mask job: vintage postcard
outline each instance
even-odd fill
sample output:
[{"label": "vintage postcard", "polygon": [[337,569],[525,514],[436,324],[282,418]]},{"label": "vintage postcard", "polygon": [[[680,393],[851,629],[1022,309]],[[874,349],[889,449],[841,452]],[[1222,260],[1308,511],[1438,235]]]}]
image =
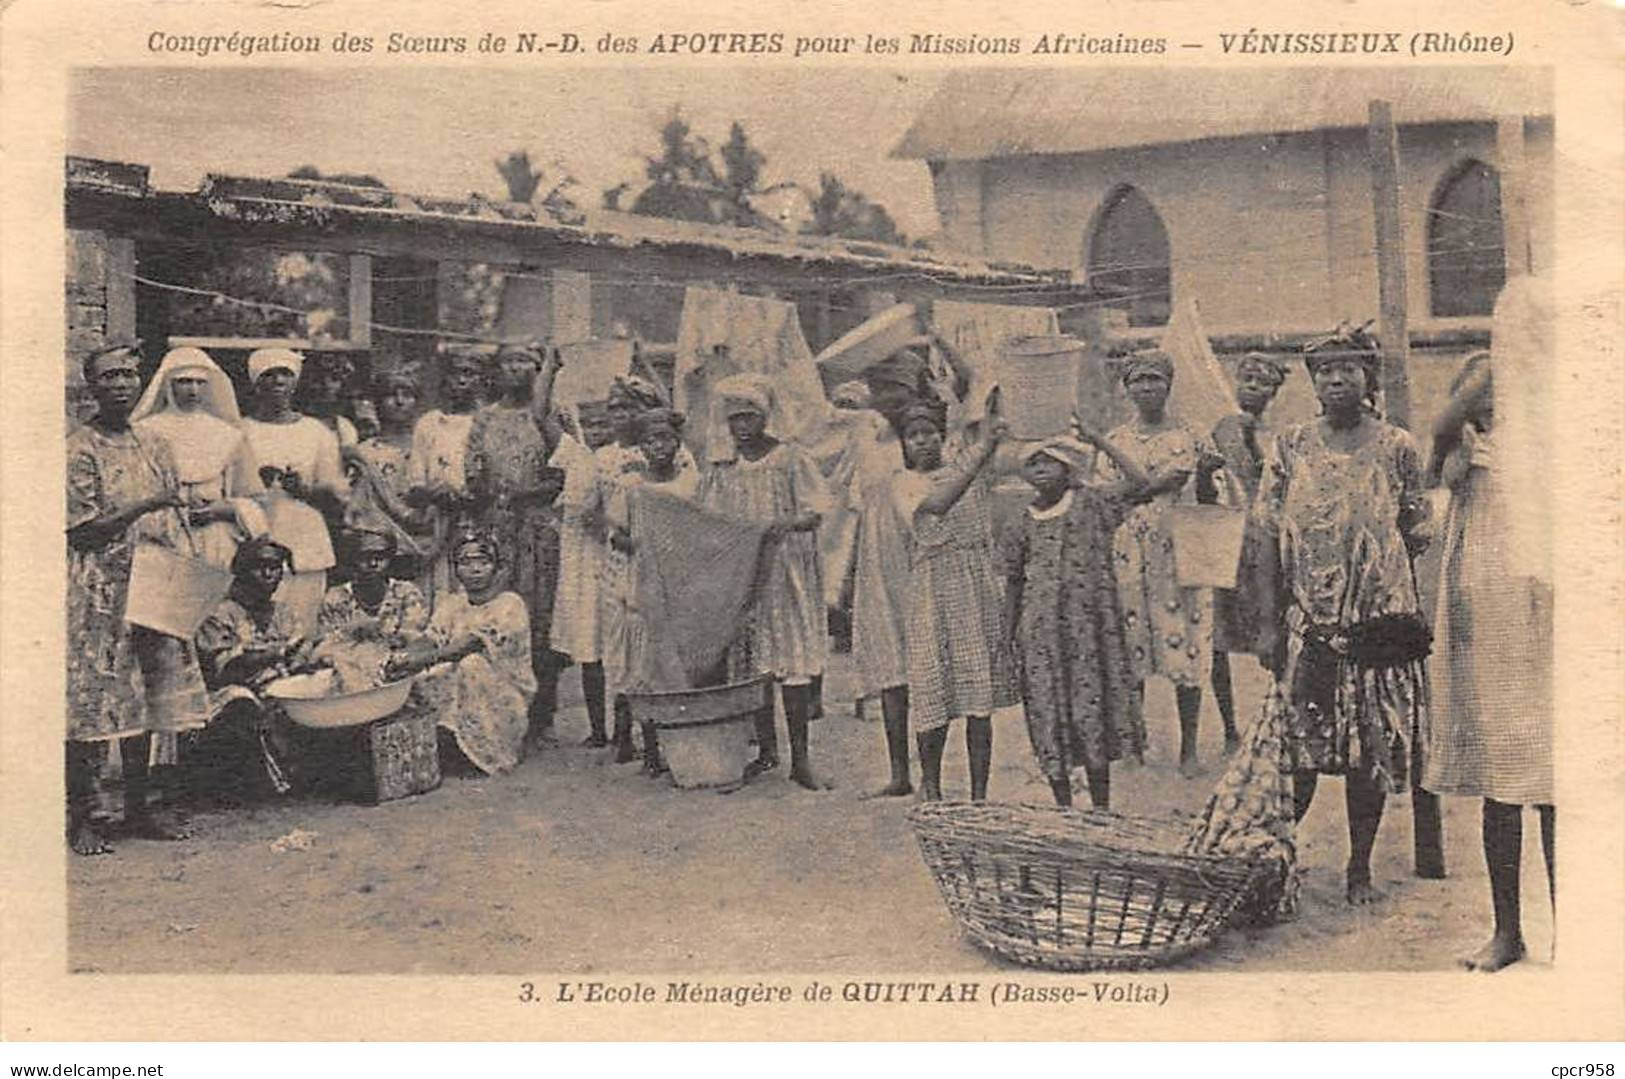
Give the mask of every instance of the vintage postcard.
[{"label": "vintage postcard", "polygon": [[4,11],[3,714],[5,1037],[9,1040],[1617,1039],[1625,1035],[1620,627],[1621,29],[1617,7],[1583,3],[1468,4],[1436,15],[1398,4],[808,5],[75,3]]}]

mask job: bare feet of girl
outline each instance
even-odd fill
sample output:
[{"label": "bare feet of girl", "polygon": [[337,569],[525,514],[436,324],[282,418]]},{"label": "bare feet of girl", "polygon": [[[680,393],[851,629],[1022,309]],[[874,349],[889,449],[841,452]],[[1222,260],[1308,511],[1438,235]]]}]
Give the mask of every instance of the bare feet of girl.
[{"label": "bare feet of girl", "polygon": [[113,853],[113,849],[107,842],[101,831],[92,824],[87,822],[78,825],[74,830],[70,845],[75,854],[86,856],[104,855]]},{"label": "bare feet of girl", "polygon": [[1352,906],[1364,906],[1378,903],[1384,899],[1383,894],[1374,888],[1369,877],[1369,871],[1358,873],[1352,870],[1348,874],[1346,889],[1346,900]]},{"label": "bare feet of girl", "polygon": [[861,796],[861,800],[869,800],[909,796],[915,791],[908,781],[898,781],[894,780],[883,788],[865,793]]},{"label": "bare feet of girl", "polygon": [[805,789],[813,791],[823,791],[833,789],[833,784],[818,777],[808,767],[798,767],[791,770],[790,777],[794,782]]},{"label": "bare feet of girl", "polygon": [[1507,938],[1498,935],[1492,937],[1481,949],[1460,961],[1464,968],[1492,974],[1526,957],[1526,947],[1521,937]]}]

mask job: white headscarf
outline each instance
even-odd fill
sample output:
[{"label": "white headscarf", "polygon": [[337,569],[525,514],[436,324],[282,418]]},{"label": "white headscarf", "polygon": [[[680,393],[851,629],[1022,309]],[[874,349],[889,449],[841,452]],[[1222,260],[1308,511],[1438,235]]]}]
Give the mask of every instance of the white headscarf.
[{"label": "white headscarf", "polygon": [[[238,406],[230,379],[202,349],[176,348],[166,354],[131,415],[131,422],[141,430],[157,432],[173,446],[180,480],[185,483],[207,483],[220,477],[243,441]],[[181,411],[174,401],[173,380],[180,375],[203,378],[207,386],[201,404],[192,411]]]},{"label": "white headscarf", "polygon": [[247,362],[248,371],[251,382],[257,382],[266,371],[280,367],[291,370],[297,378],[301,374],[304,361],[300,354],[291,350],[282,348],[267,348],[257,350],[250,355]]},{"label": "white headscarf", "polygon": [[743,406],[758,412],[764,417],[767,432],[771,434],[775,429],[777,417],[777,396],[771,380],[761,374],[743,373],[720,378],[710,389],[711,427],[707,439],[708,456],[714,464],[736,460],[737,450],[727,422],[730,415]]},{"label": "white headscarf", "polygon": [[171,349],[163,358],[156,372],[131,414],[130,422],[137,423],[163,411],[175,409],[171,380],[181,374],[203,378],[207,384],[202,409],[235,427],[241,419],[234,389],[229,378],[204,350],[191,347]]}]

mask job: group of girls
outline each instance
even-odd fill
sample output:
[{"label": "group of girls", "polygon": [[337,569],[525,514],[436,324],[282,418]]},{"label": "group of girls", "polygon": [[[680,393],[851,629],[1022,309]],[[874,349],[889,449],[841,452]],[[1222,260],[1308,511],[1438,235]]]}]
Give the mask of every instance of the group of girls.
[{"label": "group of girls", "polygon": [[[1021,700],[1034,754],[1060,805],[1070,804],[1079,771],[1097,808],[1109,806],[1111,762],[1140,756],[1147,738],[1141,711],[1146,678],[1164,676],[1176,686],[1182,773],[1194,773],[1201,678],[1209,674],[1232,754],[1242,745],[1229,678],[1231,653],[1254,655],[1275,681],[1245,744],[1272,757],[1266,771],[1290,778],[1287,831],[1308,812],[1321,774],[1344,777],[1349,844],[1345,894],[1352,905],[1374,902],[1371,856],[1388,793],[1409,792],[1415,820],[1415,872],[1424,879],[1445,875],[1438,793],[1484,795],[1484,839],[1495,899],[1496,936],[1468,965],[1492,971],[1523,956],[1516,888],[1520,805],[1537,804],[1551,863],[1550,588],[1512,570],[1502,518],[1520,511],[1490,498],[1488,354],[1472,358],[1437,425],[1436,469],[1453,493],[1436,619],[1426,618],[1413,564],[1435,531],[1420,450],[1407,432],[1382,420],[1377,408],[1382,352],[1370,335],[1345,327],[1303,354],[1321,416],[1277,433],[1262,418],[1288,372],[1273,356],[1249,353],[1237,365],[1237,411],[1204,436],[1165,411],[1175,369],[1168,355],[1152,350],[1124,357],[1119,371],[1134,418],[1104,436],[1075,422],[1073,435],[1022,448],[1019,473],[1034,493],[1025,512],[1005,525],[995,552],[988,469],[1006,432],[995,412],[950,434],[949,409],[923,378],[924,358],[901,353],[868,372],[868,400],[889,420],[900,452],[866,477],[853,597],[854,648],[862,691],[881,698],[892,774],[879,796],[911,794],[908,730],[915,727],[924,798],[941,798],[941,757],[948,723],[963,718],[972,800],[987,796],[992,709]],[[1181,501],[1215,501],[1222,493],[1247,512],[1236,588],[1214,592],[1183,586],[1177,576],[1170,510]],[[1235,789],[1263,771],[1244,760],[1227,771],[1209,814],[1239,816],[1266,804]],[[1228,827],[1282,823],[1235,820]]]},{"label": "group of girls", "polygon": [[[186,752],[234,730],[282,789],[290,747],[258,694],[268,677],[315,662],[394,677],[425,672],[416,695],[477,769],[500,773],[550,736],[560,671],[579,667],[592,745],[636,758],[629,690],[651,631],[633,602],[641,545],[629,507],[638,487],[652,487],[760,531],[764,541],[746,615],[715,676],[730,683],[769,676],[780,690],[794,783],[821,790],[809,743],[828,651],[827,599],[848,596],[859,695],[880,698],[892,776],[879,796],[911,794],[910,748],[918,752],[923,798],[942,798],[942,761],[951,722],[963,719],[972,800],[988,796],[994,710],[1021,702],[1035,758],[1059,804],[1069,805],[1080,777],[1096,807],[1110,806],[1110,764],[1143,755],[1145,680],[1166,677],[1177,691],[1182,772],[1194,773],[1203,675],[1211,679],[1230,751],[1239,745],[1228,656],[1252,654],[1275,676],[1259,721],[1278,724],[1279,766],[1291,775],[1297,820],[1308,811],[1320,775],[1344,776],[1349,839],[1346,891],[1351,904],[1375,900],[1370,861],[1387,794],[1410,790],[1417,822],[1416,874],[1444,875],[1436,793],[1485,795],[1484,838],[1496,894],[1497,937],[1473,963],[1492,970],[1522,956],[1515,883],[1520,804],[1539,804],[1550,862],[1549,589],[1508,568],[1489,500],[1490,375],[1482,357],[1459,378],[1437,432],[1439,475],[1455,491],[1433,647],[1443,706],[1429,713],[1429,635],[1413,566],[1431,531],[1421,455],[1409,435],[1376,413],[1381,351],[1363,332],[1344,331],[1303,354],[1322,415],[1277,434],[1262,419],[1287,371],[1278,359],[1251,353],[1237,367],[1237,412],[1203,434],[1166,411],[1175,365],[1158,350],[1124,357],[1119,372],[1134,418],[1105,435],[1084,425],[1015,454],[1030,504],[995,533],[995,457],[1009,437],[994,394],[978,402],[964,368],[940,381],[918,348],[898,351],[834,396],[881,418],[857,431],[843,492],[833,492],[809,452],[783,439],[772,382],[742,374],[708,387],[716,425],[703,470],[682,443],[685,423],[657,384],[629,374],[615,379],[599,439],[554,404],[557,351],[509,346],[491,360],[453,352],[444,362],[439,407],[417,415],[419,385],[400,369],[379,373],[366,437],[339,413],[346,373],[326,366],[306,377],[310,416],[293,407],[304,361],[291,351],[262,350],[249,358],[252,412],[240,418],[229,379],[198,349],[170,352],[143,396],[135,346],[104,348],[84,363],[98,413],[69,437],[70,653],[68,755],[71,844],[83,854],[104,851],[112,779],[122,777],[125,824],[139,835],[180,836],[163,794]],[[125,624],[121,617],[136,543],[165,544],[231,569],[232,591],[189,642]],[[1179,503],[1217,499],[1222,486],[1248,512],[1236,589],[1212,593],[1180,584],[1170,517]],[[838,495],[859,511],[850,580],[826,583],[817,533]],[[752,777],[780,767],[776,708],[758,713]],[[654,731],[643,730],[644,767],[663,770]],[[1534,639],[1512,667],[1496,647]]]}]

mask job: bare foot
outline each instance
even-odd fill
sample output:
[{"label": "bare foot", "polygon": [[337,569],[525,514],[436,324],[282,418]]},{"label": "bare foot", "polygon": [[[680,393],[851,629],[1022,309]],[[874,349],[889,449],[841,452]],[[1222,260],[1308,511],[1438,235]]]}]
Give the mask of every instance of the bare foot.
[{"label": "bare foot", "polygon": [[71,838],[71,848],[76,855],[87,856],[103,855],[113,853],[113,849],[99,829],[89,822],[85,822],[76,827]]},{"label": "bare foot", "polygon": [[867,800],[908,796],[915,790],[907,780],[895,780],[883,787],[877,790],[866,792],[860,796],[862,800]]},{"label": "bare foot", "polygon": [[747,781],[765,773],[775,770],[779,767],[779,759],[775,756],[759,755],[745,766],[744,777]]},{"label": "bare foot", "polygon": [[1460,961],[1463,968],[1488,973],[1493,973],[1525,958],[1526,952],[1525,945],[1521,937],[1507,938],[1497,935],[1492,937],[1481,949]]},{"label": "bare foot", "polygon": [[598,732],[593,732],[588,735],[581,745],[586,748],[604,748],[608,746],[609,742],[607,737],[604,733]]},{"label": "bare foot", "polygon": [[942,800],[942,794],[940,788],[927,785],[923,785],[919,793],[919,800],[923,802],[938,802]]},{"label": "bare foot", "polygon": [[1180,761],[1179,772],[1182,778],[1189,779],[1196,779],[1206,774],[1206,770],[1195,757]]},{"label": "bare foot", "polygon": [[184,841],[190,838],[190,833],[183,818],[178,813],[168,810],[155,810],[130,819],[127,828],[128,834],[145,839],[172,842]]},{"label": "bare foot", "polygon": [[1350,875],[1346,888],[1346,894],[1347,902],[1352,906],[1361,906],[1372,905],[1385,899],[1382,893],[1375,889],[1368,878]]},{"label": "bare foot", "polygon": [[1415,866],[1414,875],[1420,879],[1439,880],[1448,879],[1445,867],[1441,861],[1424,860]]},{"label": "bare foot", "polygon": [[1240,749],[1240,739],[1239,734],[1227,733],[1224,739],[1224,752],[1227,757],[1233,755]]},{"label": "bare foot", "polygon": [[819,778],[809,768],[794,768],[790,774],[790,778],[797,784],[805,789],[815,791],[821,791],[833,789],[832,784]]}]

